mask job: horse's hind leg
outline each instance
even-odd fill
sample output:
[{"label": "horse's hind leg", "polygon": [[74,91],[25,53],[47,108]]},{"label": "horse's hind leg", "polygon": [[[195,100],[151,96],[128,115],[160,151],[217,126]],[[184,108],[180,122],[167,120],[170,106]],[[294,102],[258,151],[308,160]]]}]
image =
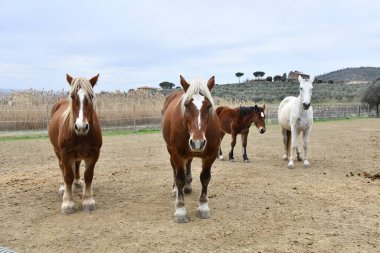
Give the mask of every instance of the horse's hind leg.
[{"label": "horse's hind leg", "polygon": [[247,141],[248,133],[243,133],[245,134],[241,134],[242,146],[243,154],[243,158],[244,162],[249,162],[249,159],[248,158],[246,149],[247,145]]},{"label": "horse's hind leg", "polygon": [[286,129],[282,127],[281,127],[283,138],[284,149],[283,160],[288,160],[289,154],[289,144],[291,136],[290,135],[290,131],[289,131]]},{"label": "horse's hind leg", "polygon": [[225,134],[222,130],[221,133],[221,141],[218,154],[219,160],[224,160],[224,158],[221,148],[222,141],[224,137]]},{"label": "horse's hind leg", "polygon": [[74,185],[74,191],[83,189],[83,183],[80,179],[80,167],[81,161],[76,161],[74,167],[75,165],[74,172],[74,182],[73,187]]},{"label": "horse's hind leg", "polygon": [[207,192],[209,183],[211,179],[211,167],[213,163],[216,159],[211,157],[210,158],[206,158],[202,160],[202,170],[200,175],[200,179],[202,187],[199,203],[199,207],[197,209],[197,217],[204,219],[206,219],[210,217],[210,210],[208,206],[208,201]]},{"label": "horse's hind leg", "polygon": [[94,211],[95,209],[95,201],[93,197],[92,184],[94,169],[96,163],[99,157],[99,152],[94,152],[91,158],[85,160],[85,164],[86,168],[84,174],[84,178],[85,186],[83,192],[83,200],[82,205],[83,211]]},{"label": "horse's hind leg", "polygon": [[186,176],[184,189],[184,193],[188,194],[192,192],[192,186],[191,184],[192,180],[191,167],[192,159],[188,159],[186,163]]}]

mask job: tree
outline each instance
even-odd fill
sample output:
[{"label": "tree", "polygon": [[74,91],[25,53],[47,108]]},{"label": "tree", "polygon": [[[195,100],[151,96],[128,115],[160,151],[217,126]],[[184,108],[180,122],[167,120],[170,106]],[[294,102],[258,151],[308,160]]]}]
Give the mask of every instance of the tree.
[{"label": "tree", "polygon": [[275,81],[281,81],[282,77],[279,75],[275,75],[273,79],[273,81],[277,82]]},{"label": "tree", "polygon": [[363,102],[368,104],[370,108],[371,109],[375,108],[376,110],[376,116],[379,117],[379,113],[380,97],[380,78],[378,78],[372,85],[367,88],[361,100]]},{"label": "tree", "polygon": [[238,72],[234,74],[236,75],[234,76],[238,77],[239,82],[240,84],[240,77],[241,77],[245,74],[241,72]]},{"label": "tree", "polygon": [[271,82],[272,82],[272,76],[268,76],[266,79],[266,81]]},{"label": "tree", "polygon": [[256,79],[259,77],[263,77],[265,74],[265,72],[261,71],[257,71],[252,74],[254,75]]},{"label": "tree", "polygon": [[163,81],[165,82],[162,82],[158,85],[163,89],[171,89],[176,86],[175,85],[175,84],[172,83],[167,81]]},{"label": "tree", "polygon": [[287,80],[287,74],[285,73],[283,73],[281,80],[284,82]]}]

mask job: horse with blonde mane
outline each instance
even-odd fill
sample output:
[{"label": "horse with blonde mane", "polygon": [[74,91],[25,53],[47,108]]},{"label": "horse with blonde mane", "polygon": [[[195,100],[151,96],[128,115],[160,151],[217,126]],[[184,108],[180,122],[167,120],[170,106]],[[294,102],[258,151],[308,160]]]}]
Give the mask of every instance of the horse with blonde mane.
[{"label": "horse with blonde mane", "polygon": [[[92,187],[92,183],[95,165],[99,157],[102,140],[101,128],[94,107],[93,100],[94,96],[93,87],[96,83],[98,79],[98,75],[88,80],[82,77],[74,78],[67,74],[66,78],[71,87],[69,98],[58,101],[53,107],[51,111],[51,118],[48,129],[50,140],[54,148],[55,153],[58,159],[64,182],[59,191],[63,198],[61,209],[62,213],[67,214],[75,213],[75,205],[73,199],[73,188],[78,189],[83,188],[83,200],[82,207],[84,211],[91,211],[95,210],[95,201],[93,197]],[[85,163],[85,169],[84,176],[85,188],[80,178],[80,164],[83,159]]]},{"label": "horse with blonde mane", "polygon": [[208,204],[207,190],[211,177],[211,167],[217,156],[220,144],[220,127],[218,118],[215,112],[213,99],[210,92],[215,84],[215,80],[212,76],[207,82],[202,79],[194,79],[189,83],[180,75],[180,82],[184,90],[174,92],[166,98],[163,109],[162,124],[162,132],[169,154],[174,177],[173,192],[176,196],[174,221],[180,223],[188,222],[187,212],[185,206],[184,197],[184,193],[191,193],[192,189],[191,182],[192,181],[191,168],[192,158],[197,157],[202,159],[202,170],[200,174],[200,179],[202,187],[197,212],[197,217],[205,219],[210,217],[210,210]]},{"label": "horse with blonde mane", "polygon": [[[308,158],[308,140],[311,132],[313,121],[313,110],[311,104],[311,98],[312,94],[314,77],[308,79],[304,79],[300,76],[297,76],[300,84],[299,89],[299,96],[295,97],[291,96],[287,97],[280,103],[278,111],[278,120],[281,127],[283,137],[284,151],[283,159],[288,160],[289,158],[288,168],[294,168],[294,154],[297,153],[297,161],[304,161],[304,167],[309,167],[310,165]],[[304,150],[303,159],[302,159],[298,145],[298,135],[303,131],[303,146]]]}]

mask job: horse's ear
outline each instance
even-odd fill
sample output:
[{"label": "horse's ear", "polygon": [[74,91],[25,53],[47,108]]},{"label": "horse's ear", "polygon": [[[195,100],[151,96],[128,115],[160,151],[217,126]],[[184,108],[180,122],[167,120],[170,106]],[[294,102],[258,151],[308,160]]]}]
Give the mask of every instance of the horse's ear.
[{"label": "horse's ear", "polygon": [[213,75],[208,81],[207,85],[210,91],[211,91],[215,84],[215,78]]},{"label": "horse's ear", "polygon": [[265,103],[263,106],[263,110],[265,110]]},{"label": "horse's ear", "polygon": [[315,78],[315,76],[310,76],[310,79],[309,79],[311,83],[313,83]]},{"label": "horse's ear", "polygon": [[301,75],[298,75],[298,80],[301,84],[304,80]]},{"label": "horse's ear", "polygon": [[255,108],[255,111],[258,111],[258,106],[256,104],[254,108]]},{"label": "horse's ear", "polygon": [[68,74],[66,74],[66,79],[70,85],[71,85],[73,78],[74,77],[72,77]]},{"label": "horse's ear", "polygon": [[98,73],[97,75],[93,77],[88,81],[91,83],[92,87],[94,87],[97,82],[99,75]]},{"label": "horse's ear", "polygon": [[180,74],[180,83],[184,90],[186,92],[190,85],[191,84],[187,83],[187,82]]}]

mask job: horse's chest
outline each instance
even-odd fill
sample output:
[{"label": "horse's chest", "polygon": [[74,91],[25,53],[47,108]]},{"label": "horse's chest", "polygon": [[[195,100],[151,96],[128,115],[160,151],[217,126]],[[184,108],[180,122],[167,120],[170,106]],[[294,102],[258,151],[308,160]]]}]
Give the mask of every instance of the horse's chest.
[{"label": "horse's chest", "polygon": [[92,155],[94,151],[93,147],[85,143],[77,144],[73,149],[69,150],[69,154],[70,152],[74,158],[75,157],[77,159],[84,159],[92,156]]},{"label": "horse's chest", "polygon": [[309,120],[306,118],[299,117],[295,119],[295,124],[296,128],[300,130],[304,130],[308,128],[309,128],[310,124],[310,120]]}]

